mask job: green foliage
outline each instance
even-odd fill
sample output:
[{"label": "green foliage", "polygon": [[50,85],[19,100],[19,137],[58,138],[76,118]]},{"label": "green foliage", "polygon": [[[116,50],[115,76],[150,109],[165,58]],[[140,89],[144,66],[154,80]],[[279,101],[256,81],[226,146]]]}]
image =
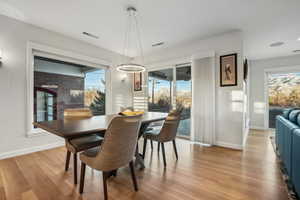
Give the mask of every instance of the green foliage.
[{"label": "green foliage", "polygon": [[101,92],[102,91],[97,90],[97,94],[93,102],[91,103],[90,108],[93,113],[93,115],[105,115],[105,93]]}]

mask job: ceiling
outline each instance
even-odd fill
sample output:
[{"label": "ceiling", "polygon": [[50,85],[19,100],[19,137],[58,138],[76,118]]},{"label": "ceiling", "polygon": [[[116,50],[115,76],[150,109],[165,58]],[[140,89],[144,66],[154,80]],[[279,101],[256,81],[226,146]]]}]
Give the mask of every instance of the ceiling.
[{"label": "ceiling", "polygon": [[[300,49],[300,41],[296,41],[300,36],[300,26],[299,22],[300,16],[300,0],[87,0],[53,0],[49,1],[33,0],[0,0],[0,13],[68,36],[117,52],[122,54],[127,16],[126,9],[127,5],[135,5],[139,12],[139,18],[142,35],[143,46],[146,53],[152,53],[156,50],[199,38],[203,39],[210,36],[235,30],[241,30],[244,34],[244,45],[246,55],[251,59],[256,59],[279,56],[291,55],[293,50]],[[99,39],[89,38],[81,33],[85,31],[97,35]],[[280,41],[284,42],[284,45],[277,47],[270,47],[269,44]],[[165,42],[165,46],[152,47],[152,43]],[[135,56],[137,52],[132,52],[131,56]]]}]

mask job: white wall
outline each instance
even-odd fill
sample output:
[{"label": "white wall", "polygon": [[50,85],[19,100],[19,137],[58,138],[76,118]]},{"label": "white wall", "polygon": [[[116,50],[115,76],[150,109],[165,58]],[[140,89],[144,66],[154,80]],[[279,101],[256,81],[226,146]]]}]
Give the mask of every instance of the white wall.
[{"label": "white wall", "polygon": [[[0,35],[0,48],[3,53],[3,62],[0,68],[0,108],[1,112],[0,119],[0,158],[15,155],[24,152],[28,152],[58,145],[60,140],[56,137],[51,135],[47,136],[34,137],[30,138],[26,137],[26,118],[27,116],[26,109],[26,46],[28,41],[46,45],[60,49],[108,61],[114,65],[117,60],[119,60],[119,55],[110,51],[90,45],[86,43],[66,37],[62,35],[34,26],[0,15],[0,24],[1,28]],[[125,75],[117,72],[113,67],[111,75],[112,85],[111,83],[112,95],[111,104],[113,105],[110,112],[118,112],[121,106],[127,106],[132,104],[132,83],[129,76],[125,82],[121,82],[121,78]]]},{"label": "white wall", "polygon": [[[233,102],[233,90],[235,94],[243,92],[243,69],[242,65],[243,61],[243,41],[241,32],[232,32],[219,36],[215,36],[207,39],[192,41],[188,43],[178,45],[173,47],[165,48],[155,53],[145,56],[146,66],[155,67],[164,67],[187,62],[191,62],[194,55],[199,56],[203,55],[204,57],[211,52],[215,52],[216,92],[216,133],[215,144],[233,148],[241,149],[243,145],[243,101],[239,102]],[[219,68],[220,64],[219,59],[220,55],[225,55],[232,53],[238,53],[238,86],[232,87],[220,87],[219,75]],[[137,95],[143,94],[140,91]]]},{"label": "white wall", "polygon": [[265,93],[264,84],[265,70],[276,70],[276,68],[287,68],[291,67],[300,66],[300,55],[294,55],[296,56],[291,56],[274,58],[258,60],[253,60],[249,62],[250,76],[250,124],[251,128],[264,129],[269,127],[265,122],[266,111],[265,108]]}]

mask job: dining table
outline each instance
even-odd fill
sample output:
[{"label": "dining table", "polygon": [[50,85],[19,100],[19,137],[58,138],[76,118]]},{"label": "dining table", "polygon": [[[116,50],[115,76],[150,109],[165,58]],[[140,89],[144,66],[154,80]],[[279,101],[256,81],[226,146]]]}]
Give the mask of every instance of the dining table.
[{"label": "dining table", "polygon": [[[105,133],[111,121],[115,117],[119,114],[112,114],[108,115],[95,116],[88,118],[70,118],[55,120],[39,122],[34,122],[33,125],[37,128],[42,129],[51,134],[53,134],[63,138],[69,140],[76,138],[85,136],[91,134],[96,134],[94,133],[100,134],[105,137]],[[147,129],[151,123],[165,120],[168,114],[159,112],[145,112],[142,116],[141,122],[141,126],[139,132],[139,139]],[[139,153],[137,147],[136,156],[135,154],[136,160],[136,164],[140,166],[143,170],[145,167],[143,156]]]}]

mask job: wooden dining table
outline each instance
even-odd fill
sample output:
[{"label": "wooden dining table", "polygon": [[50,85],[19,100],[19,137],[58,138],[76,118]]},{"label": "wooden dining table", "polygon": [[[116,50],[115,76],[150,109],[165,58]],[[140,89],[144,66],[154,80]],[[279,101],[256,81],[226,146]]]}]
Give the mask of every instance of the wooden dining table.
[{"label": "wooden dining table", "polygon": [[[96,133],[105,135],[105,132],[109,125],[112,119],[118,115],[115,114],[110,115],[94,116],[90,118],[80,118],[56,120],[32,123],[36,127],[42,129],[50,133],[58,136],[68,140]],[[141,127],[139,133],[139,139],[151,123],[165,120],[167,116],[167,113],[153,112],[147,112],[143,114],[141,121]],[[143,158],[137,150],[136,157],[136,163],[140,165],[142,169],[145,168],[144,162]]]}]

